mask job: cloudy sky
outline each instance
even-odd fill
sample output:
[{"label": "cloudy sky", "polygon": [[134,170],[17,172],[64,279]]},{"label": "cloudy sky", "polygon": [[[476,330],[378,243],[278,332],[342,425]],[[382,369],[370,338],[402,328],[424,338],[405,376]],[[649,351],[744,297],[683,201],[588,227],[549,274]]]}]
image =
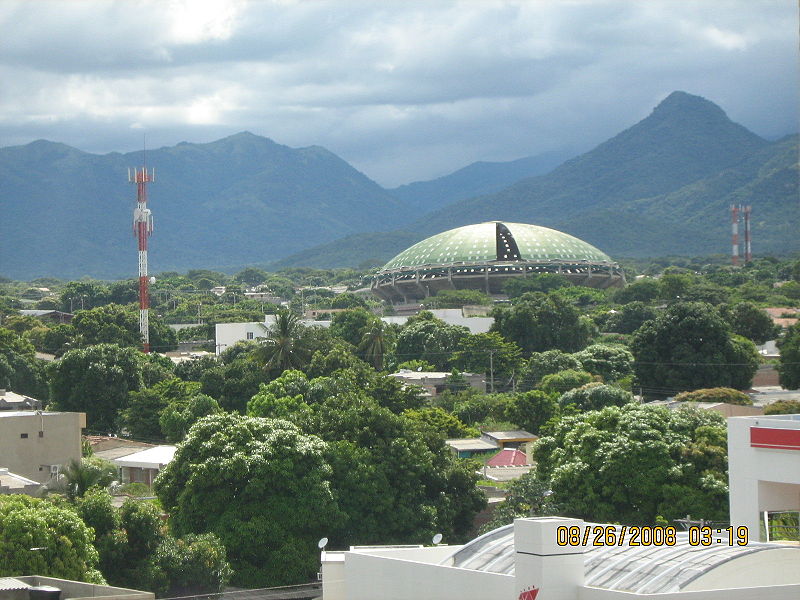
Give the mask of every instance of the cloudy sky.
[{"label": "cloudy sky", "polygon": [[798,130],[798,10],[796,0],[630,0],[424,1],[158,0],[86,1],[0,0],[0,146],[20,145],[43,137],[95,153],[138,150],[145,134],[148,147],[170,146],[182,141],[208,142],[246,129],[292,147],[322,144],[386,187],[436,177],[478,160],[508,160],[552,150],[584,151],[646,116],[671,91],[682,90],[714,100],[734,119],[764,137],[775,138]]}]

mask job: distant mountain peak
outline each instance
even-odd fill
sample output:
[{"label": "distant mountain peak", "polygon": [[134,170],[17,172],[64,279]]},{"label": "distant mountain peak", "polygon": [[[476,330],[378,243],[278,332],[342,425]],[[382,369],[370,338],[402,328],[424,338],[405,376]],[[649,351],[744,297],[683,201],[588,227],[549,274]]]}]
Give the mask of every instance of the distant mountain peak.
[{"label": "distant mountain peak", "polygon": [[674,91],[655,107],[652,114],[655,116],[662,116],[667,117],[679,114],[684,116],[688,113],[703,113],[710,116],[712,115],[718,118],[729,119],[723,109],[713,102],[700,96],[681,91]]}]

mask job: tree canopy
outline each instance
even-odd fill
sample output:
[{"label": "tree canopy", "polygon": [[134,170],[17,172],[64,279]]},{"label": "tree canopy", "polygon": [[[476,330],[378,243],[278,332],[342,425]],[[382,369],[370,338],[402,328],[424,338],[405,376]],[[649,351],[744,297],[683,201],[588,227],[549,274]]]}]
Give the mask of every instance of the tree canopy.
[{"label": "tree canopy", "polygon": [[676,411],[631,403],[621,407],[615,406],[563,418],[552,426],[538,442],[535,451],[539,479],[550,482],[554,501],[566,514],[598,522],[619,522],[631,524],[652,525],[659,516],[670,520],[690,514],[694,517],[722,521],[727,519],[727,486],[726,433],[724,419],[716,413],[685,408]]},{"label": "tree canopy", "polygon": [[587,345],[591,329],[587,322],[581,318],[576,308],[566,300],[555,294],[548,295],[538,292],[528,292],[519,297],[511,308],[496,308],[493,313],[495,319],[492,329],[508,340],[514,342],[527,354],[555,349],[574,353]]},{"label": "tree canopy", "polygon": [[645,394],[651,396],[668,396],[678,392],[713,387],[731,387],[745,390],[750,384],[759,364],[759,357],[752,342],[732,336],[729,327],[713,307],[705,303],[689,302],[680,302],[671,305],[655,319],[647,322],[634,334],[630,348],[636,360],[635,372]]},{"label": "tree canopy", "polygon": [[[260,587],[297,583],[309,580],[318,568],[315,552],[317,540],[328,532],[340,517],[330,484],[332,470],[325,458],[326,444],[317,437],[303,433],[294,425],[286,421],[223,414],[205,417],[194,425],[170,462],[156,479],[155,486],[159,499],[171,515],[171,526],[178,535],[214,532],[224,544],[235,573],[233,581],[238,585]],[[252,540],[258,543],[241,544],[242,540]]]}]

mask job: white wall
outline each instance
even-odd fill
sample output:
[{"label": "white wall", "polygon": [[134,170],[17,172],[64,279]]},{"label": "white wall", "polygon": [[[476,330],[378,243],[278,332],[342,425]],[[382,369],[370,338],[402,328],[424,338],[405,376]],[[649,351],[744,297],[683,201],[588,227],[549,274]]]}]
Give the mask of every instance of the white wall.
[{"label": "white wall", "polygon": [[[421,600],[426,599],[449,600],[515,599],[515,581],[513,576],[496,574],[398,559],[347,551],[345,561],[345,596],[347,600]],[[336,600],[325,593],[324,600]],[[326,584],[323,580],[323,591]]]},{"label": "white wall", "polygon": [[758,541],[760,528],[760,510],[800,510],[800,451],[752,447],[750,440],[750,427],[759,427],[781,429],[800,429],[800,421],[765,417],[736,417],[728,419],[729,494],[731,522],[733,526],[748,526],[751,540]]},{"label": "white wall", "polygon": [[85,413],[68,412],[2,411],[0,415],[0,466],[6,467],[13,473],[41,483],[46,483],[51,477],[49,465],[64,466],[72,460],[79,460],[81,456],[81,428],[85,426]]}]

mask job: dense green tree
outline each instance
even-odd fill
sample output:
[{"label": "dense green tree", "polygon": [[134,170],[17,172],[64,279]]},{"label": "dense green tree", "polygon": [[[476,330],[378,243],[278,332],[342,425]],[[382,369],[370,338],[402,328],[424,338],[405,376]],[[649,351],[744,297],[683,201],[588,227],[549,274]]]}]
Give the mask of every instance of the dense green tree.
[{"label": "dense green tree", "polygon": [[539,390],[530,391],[514,394],[506,407],[506,418],[524,430],[537,434],[544,425],[558,413],[558,403],[554,396]]},{"label": "dense green tree", "polygon": [[118,511],[113,504],[113,499],[108,490],[98,487],[91,487],[76,501],[76,511],[86,525],[94,530],[96,540],[110,533],[121,525]]},{"label": "dense green tree", "polygon": [[334,314],[331,321],[330,333],[344,340],[356,348],[362,340],[364,330],[380,319],[374,314],[363,307],[359,307]]},{"label": "dense green tree", "polygon": [[364,299],[355,294],[345,292],[345,293],[338,294],[333,297],[330,302],[330,308],[339,309],[343,308],[346,309],[350,309],[360,307],[366,307],[366,303]]},{"label": "dense green tree", "polygon": [[423,435],[410,421],[379,406],[372,400],[361,395],[350,393],[330,397],[317,405],[309,430],[329,442],[328,455],[334,471],[333,488],[344,516],[338,527],[330,529],[332,538],[338,545],[384,543],[419,543],[430,539],[433,534],[440,532],[452,540],[464,539],[471,528],[474,515],[485,505],[485,499],[475,486],[475,476],[462,464],[457,462],[445,448],[441,438]]},{"label": "dense green tree", "polygon": [[87,425],[90,431],[105,432],[114,431],[118,412],[127,407],[129,391],[139,391],[144,385],[143,373],[145,364],[145,355],[132,348],[125,348],[111,344],[102,344],[67,352],[60,361],[51,364],[49,368],[52,403],[57,410],[85,412],[87,416]]},{"label": "dense green tree", "polygon": [[588,372],[571,369],[544,376],[539,384],[539,388],[546,393],[558,397],[567,392],[580,387],[592,381],[592,375]]},{"label": "dense green tree", "polygon": [[572,283],[564,276],[556,273],[541,273],[524,277],[516,277],[508,279],[503,285],[503,289],[509,298],[516,298],[528,292],[548,292],[558,289],[568,287],[572,287]]},{"label": "dense green tree", "polygon": [[[71,324],[80,340],[81,344],[85,346],[104,343],[111,343],[123,346],[140,347],[142,343],[139,330],[138,311],[134,307],[115,304],[108,304],[96,308],[78,311]],[[160,353],[177,349],[177,337],[175,332],[158,318],[152,315],[149,322],[150,343],[152,348]]]},{"label": "dense green tree", "polygon": [[166,536],[154,553],[151,559],[153,567],[149,571],[158,573],[158,586],[150,587],[158,596],[171,598],[222,593],[233,573],[228,562],[226,550],[218,537],[211,533],[197,535],[189,534],[181,538]]},{"label": "dense green tree", "polygon": [[403,412],[402,416],[417,423],[421,426],[446,439],[476,437],[480,436],[478,430],[467,425],[455,416],[439,407],[426,407],[428,408],[410,409]]},{"label": "dense green tree", "polygon": [[0,495],[0,576],[30,574],[103,584],[105,580],[97,569],[98,555],[92,544],[93,533],[72,508],[58,505],[46,500],[32,498],[22,495]]},{"label": "dense green tree", "polygon": [[507,489],[505,499],[493,511],[491,520],[481,527],[480,533],[484,533],[505,525],[513,523],[514,519],[559,514],[552,500],[552,493],[547,482],[542,481],[536,477],[535,471],[531,471],[512,481]]},{"label": "dense green tree", "polygon": [[258,285],[266,281],[269,276],[269,274],[261,269],[250,267],[236,273],[233,277],[234,280],[251,287]]},{"label": "dense green tree", "polygon": [[108,288],[101,284],[95,282],[73,281],[66,284],[63,288],[59,296],[60,310],[67,312],[74,312],[78,310],[85,310],[104,305],[109,302],[108,295]]},{"label": "dense green tree", "polygon": [[134,303],[138,303],[139,297],[139,283],[138,279],[128,279],[113,283],[109,286],[108,293],[108,302],[122,305]]},{"label": "dense green tree", "polygon": [[582,366],[576,355],[563,352],[560,350],[550,350],[543,352],[536,352],[532,353],[523,372],[521,382],[521,386],[523,390],[528,390],[538,385],[544,376],[567,370],[581,370]]},{"label": "dense green tree", "polygon": [[201,392],[215,398],[224,410],[245,413],[247,402],[258,392],[260,384],[269,381],[269,374],[255,361],[250,359],[246,352],[232,359],[205,370],[200,377]]},{"label": "dense green tree", "polygon": [[750,302],[742,302],[729,307],[723,307],[722,316],[729,324],[733,332],[751,340],[757,344],[763,344],[770,340],[776,339],[781,329],[774,323],[769,315],[762,309]]},{"label": "dense green tree", "polygon": [[535,292],[522,295],[511,308],[496,308],[493,313],[495,319],[492,329],[508,340],[514,342],[526,353],[557,349],[569,352],[575,352],[587,345],[591,328],[587,321],[581,318],[576,308],[559,296]]},{"label": "dense green tree", "polygon": [[395,352],[398,359],[402,361],[413,360],[422,360],[434,365],[439,369],[448,370],[451,365],[451,358],[462,339],[469,335],[469,330],[465,327],[453,325],[449,325],[434,317],[431,313],[423,311],[414,319],[409,319],[398,335]]},{"label": "dense green tree", "polygon": [[219,362],[216,356],[204,355],[179,362],[174,369],[175,376],[185,381],[194,381],[199,382],[203,373],[207,370],[218,366]]},{"label": "dense green tree", "polygon": [[487,306],[492,304],[492,300],[490,296],[477,290],[462,289],[460,290],[445,290],[439,291],[436,295],[425,300],[425,306],[429,308],[441,309],[452,308],[461,308],[466,305],[477,306]]},{"label": "dense green tree", "polygon": [[327,350],[318,350],[313,356],[310,364],[307,368],[308,373],[311,377],[330,376],[335,372],[342,369],[371,369],[366,363],[352,353],[352,347],[345,343],[339,342],[331,348]]},{"label": "dense green tree", "polygon": [[652,278],[644,278],[635,281],[625,287],[614,292],[613,299],[620,304],[627,304],[635,301],[646,302],[652,302],[659,297],[660,289],[659,281]]},{"label": "dense green tree", "polygon": [[781,386],[787,389],[796,389],[800,388],[800,323],[796,323],[785,331],[784,335],[778,340],[778,346],[780,353],[778,368]]},{"label": "dense green tree", "polygon": [[622,346],[606,344],[592,344],[574,355],[584,370],[594,375],[599,375],[605,382],[613,382],[631,376],[633,372],[633,356],[628,349]]},{"label": "dense green tree", "polygon": [[42,321],[32,316],[19,314],[21,315],[10,315],[3,320],[3,327],[12,331],[20,336],[25,332],[36,327],[42,326]]},{"label": "dense green tree", "polygon": [[158,497],[171,516],[171,525],[177,534],[214,532],[224,544],[235,572],[234,583],[241,586],[260,587],[306,582],[318,569],[317,540],[332,529],[340,518],[330,486],[331,468],[325,458],[326,444],[314,436],[304,434],[295,426],[285,421],[244,417],[227,413],[203,418],[193,426],[183,443],[179,447],[172,462],[161,472],[155,484]]},{"label": "dense green tree", "polygon": [[646,322],[634,335],[631,346],[636,362],[634,368],[637,378],[645,393],[650,396],[667,396],[682,391],[713,387],[733,387],[737,389],[748,388],[758,366],[758,355],[752,343],[742,338],[734,339],[728,326],[712,306],[702,303],[674,303],[654,320]]},{"label": "dense green tree", "polygon": [[535,450],[538,478],[550,483],[554,501],[564,514],[594,521],[644,525],[655,523],[657,515],[670,520],[690,514],[697,519],[727,520],[726,434],[724,420],[719,414],[686,408],[675,411],[631,403],[621,407],[612,407],[563,418],[551,426],[545,437],[540,438]]},{"label": "dense green tree", "polygon": [[633,397],[631,393],[618,387],[595,382],[586,384],[578,388],[573,389],[563,394],[559,399],[560,406],[564,408],[572,406],[580,411],[599,410],[608,406],[623,406],[634,401]]},{"label": "dense green tree", "polygon": [[637,330],[644,322],[655,318],[658,313],[656,309],[651,307],[642,301],[634,301],[624,305],[618,310],[608,317],[604,331],[627,334],[630,334]]},{"label": "dense green tree", "polygon": [[0,327],[0,387],[31,396],[45,401],[48,397],[44,362],[35,358],[35,350],[30,341],[8,329]]},{"label": "dense green tree", "polygon": [[216,400],[205,394],[195,394],[185,403],[171,403],[163,409],[159,416],[159,424],[163,435],[170,443],[177,443],[183,440],[193,424],[205,416],[222,413],[222,409]]},{"label": "dense green tree", "polygon": [[490,387],[508,382],[522,367],[521,350],[516,343],[507,341],[497,332],[471,334],[461,339],[458,345],[458,349],[453,358],[453,364],[458,368],[468,372],[486,374],[487,380],[493,375]]}]

